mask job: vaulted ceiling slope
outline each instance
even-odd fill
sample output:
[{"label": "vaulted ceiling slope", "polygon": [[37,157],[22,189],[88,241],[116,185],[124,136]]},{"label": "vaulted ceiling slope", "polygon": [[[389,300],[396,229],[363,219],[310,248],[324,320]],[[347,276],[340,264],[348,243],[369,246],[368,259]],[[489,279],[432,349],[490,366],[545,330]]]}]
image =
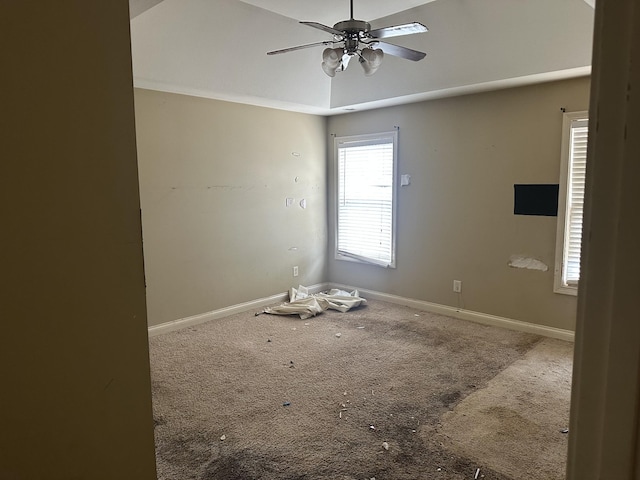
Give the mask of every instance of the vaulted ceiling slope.
[{"label": "vaulted ceiling slope", "polygon": [[[328,115],[427,99],[586,75],[590,73],[594,9],[586,0],[501,0],[371,1],[367,10],[365,0],[354,0],[354,16],[370,22],[373,28],[418,21],[428,26],[428,33],[393,38],[388,42],[427,52],[427,58],[417,63],[386,55],[378,73],[366,78],[357,64],[330,79],[321,70],[322,46],[268,57],[266,51],[331,39],[329,34],[300,24],[297,20],[314,21],[330,25],[349,17],[349,3],[345,0],[342,8],[327,7],[340,0],[316,1],[253,0],[249,3],[236,0],[133,0],[131,24],[134,84],[138,87],[324,115]],[[366,17],[379,14],[386,16],[380,18]],[[393,11],[408,6],[412,8]]]}]

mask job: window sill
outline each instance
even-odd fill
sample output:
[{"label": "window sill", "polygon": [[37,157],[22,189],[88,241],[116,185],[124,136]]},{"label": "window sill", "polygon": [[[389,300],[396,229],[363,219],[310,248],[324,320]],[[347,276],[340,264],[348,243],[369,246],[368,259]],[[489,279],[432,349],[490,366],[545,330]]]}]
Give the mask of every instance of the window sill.
[{"label": "window sill", "polygon": [[577,296],[578,292],[578,287],[568,286],[564,286],[554,287],[554,293],[562,294],[567,295],[573,296]]},{"label": "window sill", "polygon": [[364,257],[358,257],[355,255],[343,255],[339,253],[336,253],[334,258],[337,260],[351,262],[360,264],[377,266],[383,268],[395,268],[395,263],[389,264],[385,263],[375,260]]}]

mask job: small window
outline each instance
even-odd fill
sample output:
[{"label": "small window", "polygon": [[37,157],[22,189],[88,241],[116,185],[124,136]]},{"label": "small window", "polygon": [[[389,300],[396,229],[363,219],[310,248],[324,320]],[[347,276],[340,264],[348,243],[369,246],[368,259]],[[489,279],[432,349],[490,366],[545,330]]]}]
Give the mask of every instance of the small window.
[{"label": "small window", "polygon": [[395,189],[397,146],[397,132],[393,132],[349,137],[335,137],[335,152],[337,179],[337,218],[335,258],[339,259],[373,264],[385,267],[395,268]]},{"label": "small window", "polygon": [[556,250],[556,258],[554,288],[554,292],[573,295],[577,295],[577,289],[580,276],[580,262],[586,170],[588,130],[588,112],[564,113],[562,143],[560,182]]}]

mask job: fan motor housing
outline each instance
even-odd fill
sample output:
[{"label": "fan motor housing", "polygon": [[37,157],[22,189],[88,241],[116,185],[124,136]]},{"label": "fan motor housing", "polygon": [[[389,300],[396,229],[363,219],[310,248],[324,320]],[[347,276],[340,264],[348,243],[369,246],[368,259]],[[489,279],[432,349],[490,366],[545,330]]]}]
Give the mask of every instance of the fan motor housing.
[{"label": "fan motor housing", "polygon": [[360,20],[356,20],[352,19],[350,20],[342,21],[335,24],[333,28],[347,34],[353,34],[368,33],[371,29],[370,23]]}]

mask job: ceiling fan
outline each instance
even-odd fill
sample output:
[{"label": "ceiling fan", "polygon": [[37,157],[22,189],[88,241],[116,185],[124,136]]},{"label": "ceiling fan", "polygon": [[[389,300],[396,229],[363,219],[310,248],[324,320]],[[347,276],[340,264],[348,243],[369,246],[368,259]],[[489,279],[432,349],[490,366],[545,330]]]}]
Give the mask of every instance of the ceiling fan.
[{"label": "ceiling fan", "polygon": [[[324,41],[267,52],[267,55],[274,55],[322,45],[330,47],[324,50],[322,66],[324,72],[330,77],[334,77],[337,71],[344,71],[352,58],[357,57],[367,77],[378,71],[385,53],[391,55],[414,61],[418,61],[424,58],[427,54],[409,48],[384,42],[379,39],[418,33],[428,32],[427,27],[417,22],[371,30],[371,24],[362,20],[355,20],[353,14],[353,0],[350,0],[350,19],[338,22],[332,27],[315,22],[300,22],[300,23],[323,31],[333,35],[333,40]],[[335,44],[343,45],[333,48]]]}]

